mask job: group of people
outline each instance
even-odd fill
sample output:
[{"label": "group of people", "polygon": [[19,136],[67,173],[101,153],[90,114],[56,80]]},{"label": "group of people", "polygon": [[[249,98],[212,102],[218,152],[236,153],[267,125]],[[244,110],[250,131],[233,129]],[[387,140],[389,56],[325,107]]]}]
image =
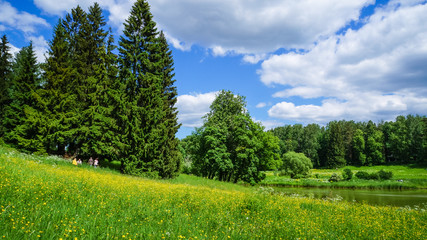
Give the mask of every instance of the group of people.
[{"label": "group of people", "polygon": [[[94,158],[96,159],[94,161],[92,157],[90,157],[88,161],[88,163],[89,165],[94,167],[97,168],[99,164],[99,162],[98,158]],[[77,160],[75,157],[72,162],[73,165],[77,166],[82,165],[82,160],[80,159]]]}]

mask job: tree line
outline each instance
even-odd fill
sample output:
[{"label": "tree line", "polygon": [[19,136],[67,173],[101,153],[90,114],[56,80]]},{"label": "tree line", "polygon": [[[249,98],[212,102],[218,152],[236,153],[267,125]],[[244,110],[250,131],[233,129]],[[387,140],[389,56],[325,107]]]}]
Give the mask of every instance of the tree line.
[{"label": "tree line", "polygon": [[427,164],[427,117],[418,115],[398,116],[395,121],[383,122],[376,124],[371,121],[365,122],[343,121],[331,121],[325,126],[314,124],[303,125],[299,124],[282,126],[266,131],[260,124],[252,120],[246,108],[246,102],[244,97],[223,90],[217,96],[210,107],[210,112],[204,116],[204,123],[202,127],[196,129],[192,134],[181,140],[179,148],[184,158],[183,172],[211,179],[233,182],[242,181],[253,184],[262,181],[265,177],[264,171],[271,170],[279,170],[288,174],[292,177],[306,175],[311,168],[334,168],[348,165],[357,166],[368,166],[388,164]]},{"label": "tree line", "polygon": [[312,162],[314,167],[324,167],[331,168],[340,167],[348,165],[361,166],[367,166],[387,164],[393,163],[398,164],[427,164],[427,119],[425,116],[411,115],[405,116],[398,116],[395,121],[380,122],[376,124],[371,121],[366,122],[342,121],[332,121],[323,127],[317,124],[309,124],[305,126],[300,124],[281,126],[268,131],[280,138],[280,150],[281,154],[292,151],[305,154]]},{"label": "tree line", "polygon": [[181,162],[181,154],[178,148],[179,141],[175,136],[180,126],[177,121],[177,110],[175,106],[177,99],[172,55],[163,33],[157,30],[149,5],[145,0],[137,0],[131,10],[130,15],[124,24],[124,30],[116,47],[113,35],[107,25],[99,4],[95,3],[86,12],[78,5],[55,25],[44,64],[37,62],[32,42],[13,57],[10,52],[7,37],[3,35],[0,45],[0,138],[6,143],[24,151],[41,154],[70,155],[86,158],[93,157],[121,161],[121,169],[124,173],[165,178],[177,176]]}]

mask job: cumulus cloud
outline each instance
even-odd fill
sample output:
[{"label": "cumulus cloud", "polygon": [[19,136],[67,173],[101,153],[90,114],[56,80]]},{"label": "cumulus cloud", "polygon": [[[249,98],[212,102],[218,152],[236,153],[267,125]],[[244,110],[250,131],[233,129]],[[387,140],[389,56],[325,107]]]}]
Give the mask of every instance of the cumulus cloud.
[{"label": "cumulus cloud", "polygon": [[178,96],[177,104],[178,112],[179,110],[178,116],[179,122],[182,123],[184,127],[199,127],[203,125],[203,121],[202,117],[210,111],[210,106],[215,99],[218,92],[208,92],[210,93],[198,94],[182,95]]},{"label": "cumulus cloud", "polygon": [[0,0],[0,30],[4,31],[9,28],[13,29],[17,29],[27,33],[31,33],[36,32],[38,27],[49,27],[49,25],[45,19],[39,17],[34,15],[27,12],[19,11],[8,2]]},{"label": "cumulus cloud", "polygon": [[267,104],[263,102],[261,102],[257,104],[256,107],[257,108],[263,108],[267,106]]},{"label": "cumulus cloud", "polygon": [[427,69],[425,65],[427,58],[427,9],[427,4],[416,5],[416,1],[400,5],[398,1],[391,1],[386,7],[377,9],[364,26],[357,30],[348,30],[343,36],[333,35],[312,46],[307,53],[290,53],[272,56],[262,63],[262,67],[259,71],[261,81],[268,86],[285,86],[285,89],[274,94],[275,97],[289,97],[296,96],[304,98],[324,98],[322,105],[304,105],[296,106],[292,103],[286,101],[275,105],[269,111],[270,116],[284,119],[325,121],[340,118],[344,118],[364,120],[369,119],[382,119],[387,120],[401,114],[418,113],[427,112],[426,102],[427,98]]},{"label": "cumulus cloud", "polygon": [[222,1],[218,0],[206,0],[202,1],[196,0],[163,0],[150,2],[156,20],[163,29],[176,39],[189,44],[198,44],[213,49],[213,53],[219,55],[229,52],[247,54],[260,54],[274,51],[280,48],[304,48],[323,37],[333,34],[349,22],[353,20],[358,20],[361,8],[375,2],[374,0],[343,1],[339,0],[320,1],[306,0],[291,0],[285,1],[281,0],[259,1],[235,0]]},{"label": "cumulus cloud", "polygon": [[[305,48],[326,36],[330,36],[351,21],[357,21],[363,7],[374,3],[374,0],[355,0],[351,1],[333,0],[286,0],[255,1],[239,0],[206,0],[202,1],[194,0],[158,0],[149,2],[151,6],[151,11],[160,29],[164,30],[169,41],[177,48],[183,50],[189,50],[194,43],[210,49],[213,56],[224,56],[230,54],[244,54],[244,61],[250,63],[256,63],[264,59],[265,53],[272,52],[280,48]],[[129,12],[135,0],[105,0],[97,2],[109,13],[108,21],[121,32],[123,22],[129,16]],[[78,4],[85,9],[93,4],[96,0],[65,0],[61,1],[53,0],[34,0],[35,4],[46,12],[60,16]]]},{"label": "cumulus cloud", "polygon": [[70,12],[70,10],[78,5],[86,10],[96,2],[98,2],[101,7],[108,12],[108,20],[111,25],[120,31],[123,29],[122,26],[125,20],[129,15],[130,10],[135,1],[136,0],[104,0],[100,1],[94,0],[63,0],[59,1],[55,0],[34,0],[35,5],[46,13],[53,15],[62,16],[66,13]]},{"label": "cumulus cloud", "polygon": [[[158,0],[149,2],[151,6],[151,11],[160,29],[164,30],[172,44],[179,49],[187,49],[194,43],[210,49],[215,56],[223,56],[229,53],[249,54],[246,58],[249,62],[256,62],[257,58],[250,54],[263,54],[267,52],[272,52],[280,48],[304,48],[325,36],[329,36],[337,31],[348,22],[358,20],[361,8],[375,2],[374,0],[355,0],[351,1],[333,0],[324,1],[302,0],[278,0],[262,1],[230,0],[226,1],[220,0]],[[123,0],[106,0],[97,2],[109,13],[109,23],[121,30],[122,24],[129,15],[129,10],[135,1]],[[51,14],[55,14],[60,16],[78,4],[86,10],[96,0],[34,0],[35,4],[44,11]]]}]

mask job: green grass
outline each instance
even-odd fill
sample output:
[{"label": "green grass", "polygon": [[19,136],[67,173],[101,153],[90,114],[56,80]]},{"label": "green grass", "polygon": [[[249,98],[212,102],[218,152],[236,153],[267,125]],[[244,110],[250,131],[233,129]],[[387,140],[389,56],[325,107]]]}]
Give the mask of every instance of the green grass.
[{"label": "green grass", "polygon": [[[342,174],[344,168],[334,169],[312,169],[310,177],[303,179],[292,179],[288,176],[276,176],[274,172],[268,172],[265,180],[260,184],[264,185],[285,186],[323,187],[342,188],[360,188],[383,189],[427,189],[427,172],[426,168],[423,168],[412,165],[406,166],[396,165],[398,166],[384,166],[362,167],[355,167],[351,166],[345,167],[351,169],[354,174],[359,171],[365,171],[369,173],[377,172],[382,169],[384,170],[393,172],[393,178],[390,180],[378,181],[380,180],[365,180],[359,179],[353,175],[352,179],[348,181],[342,181],[331,183],[328,181],[333,173]],[[403,182],[399,182],[398,180],[403,180]]]},{"label": "green grass", "polygon": [[87,166],[77,167],[60,158],[28,155],[0,147],[0,238],[7,239],[247,239],[420,239],[427,234],[427,211],[420,209],[415,209],[374,206],[305,198],[296,198],[260,192],[250,188],[183,175],[177,179],[164,181],[121,175],[118,171],[100,168],[96,169]]}]

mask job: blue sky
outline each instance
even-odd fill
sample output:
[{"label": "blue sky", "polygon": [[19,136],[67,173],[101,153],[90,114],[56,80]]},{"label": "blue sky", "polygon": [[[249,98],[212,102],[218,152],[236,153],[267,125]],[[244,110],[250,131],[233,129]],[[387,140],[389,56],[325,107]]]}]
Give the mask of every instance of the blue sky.
[{"label": "blue sky", "polygon": [[[331,120],[380,121],[394,120],[397,115],[417,114],[427,115],[427,0],[421,0],[268,0],[150,0],[151,10],[159,28],[165,32],[173,52],[178,92],[179,121],[183,124],[177,136],[181,138],[191,133],[194,128],[202,125],[201,117],[208,111],[217,91],[225,89],[246,97],[248,110],[254,119],[261,122],[267,129],[286,124],[300,124],[317,123],[323,125]],[[40,61],[44,60],[43,54],[47,51],[47,43],[52,37],[52,30],[56,22],[79,3],[85,10],[95,1],[89,0],[0,0],[0,35],[6,34],[14,53],[33,40]],[[98,2],[104,10],[105,16],[117,38],[121,34],[123,22],[127,17],[134,0],[103,0]]]}]

